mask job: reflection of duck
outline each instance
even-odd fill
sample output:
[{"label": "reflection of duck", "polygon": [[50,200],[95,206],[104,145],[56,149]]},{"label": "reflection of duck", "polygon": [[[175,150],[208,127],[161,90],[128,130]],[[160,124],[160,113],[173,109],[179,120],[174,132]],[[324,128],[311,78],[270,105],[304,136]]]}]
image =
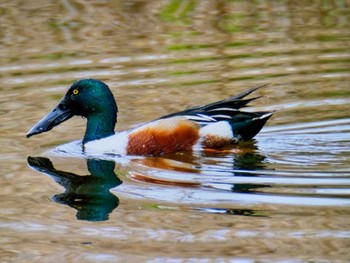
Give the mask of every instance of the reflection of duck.
[{"label": "reflection of duck", "polygon": [[[256,176],[260,176],[249,171],[263,170],[265,166],[265,162],[266,156],[259,152],[257,147],[253,140],[248,142],[240,146],[246,150],[239,154],[233,155],[233,162],[235,171],[233,176],[250,176],[248,177]],[[270,185],[264,184],[250,184],[245,183],[241,184],[234,184],[232,187],[232,192],[250,193],[254,192],[259,191],[259,189],[270,187]]]},{"label": "reflection of duck", "polygon": [[112,212],[119,204],[119,199],[108,190],[121,184],[122,182],[114,172],[115,163],[111,161],[101,160],[87,160],[87,167],[90,173],[88,176],[80,176],[70,172],[56,170],[49,159],[41,157],[28,157],[28,164],[34,169],[50,176],[58,183],[63,186],[66,190],[64,193],[54,196],[53,200],[59,203],[65,204],[74,208],[77,209],[77,218],[82,220],[95,221],[102,221],[108,219],[108,214]]},{"label": "reflection of duck", "polygon": [[[211,175],[217,165],[219,168],[215,170],[219,176],[222,172],[226,174],[229,172],[232,176],[239,177],[256,177],[260,175],[256,171],[264,172],[266,157],[258,148],[254,139],[246,142],[238,144],[236,148],[233,150],[229,148],[216,151],[197,152],[195,156],[194,154],[183,157],[184,162],[187,158],[187,165],[189,160],[193,166],[197,167],[197,171],[206,174],[207,170]],[[271,186],[267,184],[234,183],[230,188],[226,187],[225,188],[233,192],[244,193],[254,193],[260,189]],[[229,185],[221,182],[221,186],[223,184],[227,186]],[[219,167],[224,167],[225,169],[221,168]],[[223,189],[220,186],[219,189]],[[216,187],[211,185],[211,187]]]},{"label": "reflection of duck", "polygon": [[[151,157],[135,159],[132,161],[142,167],[142,172],[130,171],[133,180],[162,185],[196,188],[205,187],[240,193],[255,193],[264,188],[271,187],[267,184],[256,183],[230,183],[231,179],[227,182],[220,180],[220,184],[216,182],[216,178],[221,178],[221,176],[234,177],[260,177],[259,170],[262,174],[265,167],[265,162],[267,157],[259,150],[254,139],[246,142],[238,144],[234,150],[229,148],[216,151],[204,151],[192,153],[188,152],[179,154],[173,153],[158,157]],[[203,174],[203,184],[201,180],[189,180],[180,173],[190,173],[188,178],[197,174]],[[180,172],[178,178],[174,177],[172,172]],[[158,170],[162,170],[163,176],[159,176]],[[208,178],[207,175],[209,175],[210,183],[207,182]]]},{"label": "reflection of duck", "polygon": [[59,104],[45,117],[28,132],[27,137],[47,131],[75,115],[87,117],[87,128],[83,139],[84,149],[95,153],[117,153],[135,155],[157,155],[172,152],[206,148],[220,148],[238,141],[251,139],[260,131],[273,112],[244,112],[239,110],[256,98],[248,99],[242,99],[262,86],[250,89],[242,93],[217,102],[202,106],[195,107],[179,112],[167,115],[142,125],[135,129],[115,134],[114,130],[118,109],[114,97],[107,85],[100,81],[92,79],[82,79],[73,84]]}]

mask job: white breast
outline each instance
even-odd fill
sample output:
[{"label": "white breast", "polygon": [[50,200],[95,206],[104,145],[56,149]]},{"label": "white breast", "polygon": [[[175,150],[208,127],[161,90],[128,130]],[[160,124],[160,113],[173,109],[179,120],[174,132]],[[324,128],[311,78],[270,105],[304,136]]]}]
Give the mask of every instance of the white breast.
[{"label": "white breast", "polygon": [[97,140],[92,141],[85,144],[84,147],[86,152],[88,153],[107,154],[107,153],[112,154],[119,154],[126,155],[126,151],[128,140],[128,134],[125,130],[124,132],[117,133],[111,136]]}]

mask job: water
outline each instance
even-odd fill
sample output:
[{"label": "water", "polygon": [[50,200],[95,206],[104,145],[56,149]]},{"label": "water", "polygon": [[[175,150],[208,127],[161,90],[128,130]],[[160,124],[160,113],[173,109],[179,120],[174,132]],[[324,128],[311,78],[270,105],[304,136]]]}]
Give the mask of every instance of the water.
[{"label": "water", "polygon": [[[0,212],[0,257],[2,262],[106,262],[254,262],[311,262],[347,262],[350,258],[350,106],[350,10],[347,1],[272,2],[268,1],[121,1],[113,3],[66,1],[50,3],[43,1],[11,1],[0,4],[0,106],[1,123],[0,182],[1,191]],[[26,132],[57,103],[72,82],[83,77],[99,78],[109,84],[119,105],[118,130],[123,130],[165,114],[224,98],[256,85],[270,83],[257,93],[264,97],[254,103],[252,110],[278,110],[255,140],[221,152],[178,153],[159,157],[85,156],[80,151],[78,139],[83,136],[86,120],[74,118],[49,132],[29,139],[25,139]]]}]

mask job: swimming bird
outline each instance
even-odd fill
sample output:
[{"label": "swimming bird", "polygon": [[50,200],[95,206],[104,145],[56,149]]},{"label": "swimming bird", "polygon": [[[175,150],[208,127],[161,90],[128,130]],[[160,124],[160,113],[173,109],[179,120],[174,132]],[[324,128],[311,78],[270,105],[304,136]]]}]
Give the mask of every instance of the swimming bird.
[{"label": "swimming bird", "polygon": [[166,115],[132,129],[116,133],[114,129],[117,121],[118,108],[112,92],[104,82],[94,79],[82,79],[74,82],[58,105],[33,127],[27,132],[27,138],[47,131],[76,115],[81,116],[87,119],[86,131],[82,141],[84,151],[95,153],[106,153],[128,155],[148,155],[155,156],[173,152],[209,149],[219,149],[225,146],[253,138],[262,128],[274,112],[270,111],[248,112],[240,110],[258,97],[243,99],[248,95],[265,85],[252,88],[223,100],[200,106],[189,108],[182,111]]}]

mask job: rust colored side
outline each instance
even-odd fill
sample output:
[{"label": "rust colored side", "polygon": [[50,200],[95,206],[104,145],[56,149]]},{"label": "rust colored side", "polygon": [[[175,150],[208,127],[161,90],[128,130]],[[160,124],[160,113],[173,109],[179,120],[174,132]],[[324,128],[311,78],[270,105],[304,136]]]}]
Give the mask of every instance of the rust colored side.
[{"label": "rust colored side", "polygon": [[143,129],[142,127],[128,135],[128,139],[127,154],[132,155],[153,155],[155,156],[171,152],[191,150],[193,145],[196,143],[199,137],[199,125],[194,122],[182,119],[176,119],[172,118],[170,119],[158,120],[157,122],[148,124]]},{"label": "rust colored side", "polygon": [[216,149],[221,148],[225,146],[229,145],[235,142],[235,140],[228,138],[224,138],[214,135],[206,135],[203,139],[203,147],[206,148]]}]

